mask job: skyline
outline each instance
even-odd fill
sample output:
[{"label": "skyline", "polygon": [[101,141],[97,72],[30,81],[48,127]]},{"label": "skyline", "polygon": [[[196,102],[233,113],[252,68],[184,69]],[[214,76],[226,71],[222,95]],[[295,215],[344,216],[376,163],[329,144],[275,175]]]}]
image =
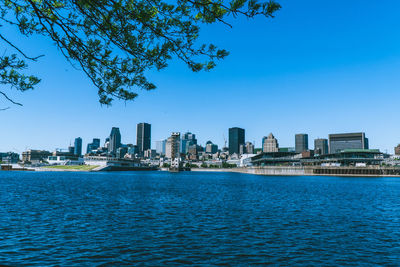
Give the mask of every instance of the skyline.
[{"label": "skyline", "polygon": [[[209,140],[223,147],[223,134],[228,140],[228,128],[236,126],[246,129],[246,141],[255,141],[256,148],[261,146],[261,138],[272,132],[282,147],[293,146],[295,133],[309,133],[309,139],[327,138],[329,133],[354,132],[365,132],[370,141],[370,147],[393,153],[393,149],[400,141],[400,126],[396,122],[400,110],[395,100],[400,98],[400,37],[395,34],[400,24],[396,19],[400,3],[389,1],[386,6],[379,5],[378,1],[348,3],[344,1],[320,4],[316,1],[303,1],[299,3],[281,1],[283,7],[273,20],[261,19],[234,21],[234,28],[228,32],[225,26],[203,27],[201,38],[213,40],[219,46],[227,49],[232,53],[227,59],[219,63],[216,69],[208,73],[191,73],[182,63],[172,61],[169,68],[161,72],[155,72],[150,74],[158,87],[155,91],[144,92],[132,103],[115,102],[112,107],[101,107],[97,100],[96,90],[81,72],[73,69],[58,53],[56,49],[40,38],[35,37],[20,46],[33,55],[46,51],[37,64],[30,63],[30,70],[42,77],[42,83],[34,91],[23,93],[8,91],[17,100],[23,103],[23,107],[12,106],[9,110],[0,113],[2,124],[7,126],[0,134],[0,150],[20,152],[27,148],[51,150],[61,145],[66,147],[79,135],[83,140],[83,149],[95,137],[101,138],[102,143],[112,127],[120,127],[123,143],[136,143],[136,124],[144,120],[152,125],[152,141],[161,140],[174,131],[195,133],[202,144]],[[175,100],[178,107],[171,107],[171,100]]]},{"label": "skyline", "polygon": [[[315,145],[316,141],[325,142],[327,147],[325,150],[328,151],[328,145],[331,146],[330,138],[334,136],[349,135],[356,135],[363,136],[366,143],[366,149],[379,150],[387,154],[395,154],[389,151],[383,151],[379,148],[374,147],[374,148],[369,147],[369,140],[367,134],[364,132],[342,133],[331,133],[326,137],[320,137],[313,139],[309,139],[309,133],[298,133],[294,135],[294,143],[287,146],[278,145],[278,139],[271,132],[268,136],[262,136],[259,147],[255,145],[256,141],[251,141],[246,138],[246,130],[235,126],[228,129],[228,136],[226,139],[226,146],[213,142],[212,138],[208,139],[206,143],[197,142],[198,137],[196,133],[188,131],[182,132],[174,131],[162,139],[149,141],[152,139],[151,124],[144,122],[137,123],[137,130],[144,124],[148,126],[149,132],[146,133],[146,138],[150,143],[150,147],[146,149],[157,150],[157,142],[167,142],[168,138],[174,134],[178,134],[183,138],[184,135],[193,134],[196,138],[196,145],[201,145],[204,149],[208,143],[215,145],[220,149],[224,148],[229,149],[230,154],[239,153],[239,144],[251,144],[254,149],[259,149],[264,151],[264,139],[273,138],[276,142],[277,147],[282,148],[292,148],[296,153],[300,153],[303,151],[313,151],[318,148],[320,149],[322,145],[321,144]],[[120,131],[120,127],[112,127],[110,135],[103,138],[97,136],[86,142],[87,149],[94,141],[99,141],[99,146],[102,147],[106,141],[113,142],[120,146],[133,145],[137,147],[139,156],[146,150],[141,151],[139,147],[142,139],[143,133],[136,133],[136,142],[130,142],[124,143]],[[81,137],[75,137],[68,147],[64,147],[60,146],[53,149],[48,149],[48,151],[69,151],[71,147],[76,152],[73,152],[77,155],[85,154],[86,149],[82,148],[83,141]],[[47,149],[35,148],[29,148],[29,150],[45,150]],[[117,134],[118,141],[113,140]],[[393,148],[394,151],[400,144]],[[230,150],[235,147],[235,151]],[[18,152],[16,151],[6,151],[9,152]],[[81,153],[77,153],[76,151],[81,151]],[[79,148],[77,149],[77,141]],[[113,149],[113,153],[117,152]]]}]

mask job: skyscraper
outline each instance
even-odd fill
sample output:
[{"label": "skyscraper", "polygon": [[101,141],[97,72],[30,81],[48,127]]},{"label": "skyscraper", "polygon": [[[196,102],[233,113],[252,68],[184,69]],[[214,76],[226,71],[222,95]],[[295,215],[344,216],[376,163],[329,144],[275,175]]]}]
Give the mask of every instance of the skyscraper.
[{"label": "skyscraper", "polygon": [[328,146],[328,140],[326,139],[315,139],[314,142],[314,154],[317,155],[324,155],[329,153]]},{"label": "skyscraper", "polygon": [[172,159],[179,158],[180,156],[180,151],[179,153],[180,147],[180,133],[178,132],[173,132],[169,138],[167,139],[166,146],[166,157]]},{"label": "skyscraper", "polygon": [[206,143],[206,147],[205,149],[206,153],[214,154],[218,152],[218,147],[215,143],[214,145],[211,141],[209,141]]},{"label": "skyscraper", "polygon": [[140,123],[138,124],[137,125],[137,141],[138,153],[141,155],[143,155],[144,151],[145,151],[151,148],[151,125],[147,123]]},{"label": "skyscraper", "polygon": [[245,149],[246,147],[246,153],[249,154],[254,154],[254,144],[253,144],[250,142],[246,142]]},{"label": "skyscraper", "polygon": [[181,142],[181,153],[186,154],[188,153],[188,150],[191,145],[196,145],[197,143],[196,135],[190,132],[185,132],[187,133],[183,134]]},{"label": "skyscraper", "polygon": [[75,138],[74,147],[74,155],[79,156],[83,155],[82,154],[82,138],[78,137],[79,138]]},{"label": "skyscraper", "polygon": [[274,137],[272,133],[271,132],[267,138],[263,138],[264,141],[263,146],[263,152],[268,153],[273,152],[277,152],[279,151],[279,147],[278,140]]},{"label": "skyscraper", "polygon": [[245,130],[241,128],[235,127],[231,128],[229,128],[229,154],[233,154],[235,153],[239,154],[240,152],[240,145],[245,145]]},{"label": "skyscraper", "polygon": [[116,155],[117,150],[120,146],[121,148],[121,136],[120,131],[118,127],[113,127],[111,131],[109,139],[110,139],[108,148],[108,152],[114,155]]},{"label": "skyscraper", "polygon": [[91,153],[94,150],[98,149],[100,146],[100,139],[96,138],[94,138],[92,142],[93,143],[88,143],[87,148],[87,153]]},{"label": "skyscraper", "polygon": [[334,134],[330,134],[329,137],[329,153],[334,154],[332,153],[337,153],[345,149],[368,149],[369,145],[368,144],[368,140],[365,136],[365,133],[361,132],[357,133],[350,133]]},{"label": "skyscraper", "polygon": [[296,134],[295,137],[295,152],[297,153],[301,153],[308,150],[308,134]]}]

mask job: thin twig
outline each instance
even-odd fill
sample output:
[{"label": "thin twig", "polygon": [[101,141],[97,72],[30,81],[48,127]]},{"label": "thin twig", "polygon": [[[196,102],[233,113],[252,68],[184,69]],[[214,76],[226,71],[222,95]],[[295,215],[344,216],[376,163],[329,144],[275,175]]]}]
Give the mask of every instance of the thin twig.
[{"label": "thin twig", "polygon": [[7,43],[15,49],[20,53],[26,58],[33,61],[37,61],[38,58],[39,60],[39,58],[44,56],[45,55],[40,55],[36,57],[30,57],[25,54],[22,50],[17,47],[2,35],[0,33],[0,39],[1,39]]},{"label": "thin twig", "polygon": [[4,96],[7,100],[16,105],[23,106],[22,104],[14,101],[7,96],[4,92],[0,91],[0,94]]}]

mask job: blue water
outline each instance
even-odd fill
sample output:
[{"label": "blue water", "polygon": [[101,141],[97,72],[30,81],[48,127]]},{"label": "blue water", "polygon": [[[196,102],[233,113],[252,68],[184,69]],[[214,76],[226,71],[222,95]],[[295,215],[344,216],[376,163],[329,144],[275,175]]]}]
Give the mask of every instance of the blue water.
[{"label": "blue water", "polygon": [[116,265],[213,265],[217,264],[236,265],[254,265],[258,264],[319,266],[324,265],[398,265],[400,261],[400,178],[283,177],[267,177],[229,173],[185,173],[173,174],[162,172],[98,173],[76,173],[4,172],[0,173],[0,264],[13,265],[66,265],[89,266],[105,264]]}]

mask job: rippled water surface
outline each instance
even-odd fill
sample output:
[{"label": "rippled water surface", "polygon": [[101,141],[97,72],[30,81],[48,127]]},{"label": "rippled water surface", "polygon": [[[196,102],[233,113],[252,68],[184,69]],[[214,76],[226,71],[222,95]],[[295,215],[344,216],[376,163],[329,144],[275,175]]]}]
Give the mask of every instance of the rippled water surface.
[{"label": "rippled water surface", "polygon": [[272,264],[277,265],[398,265],[400,261],[400,178],[281,177],[268,177],[228,173],[204,173],[192,172],[173,174],[162,172],[88,173],[76,173],[6,172],[2,171],[0,177],[0,264],[13,265],[85,265],[89,266],[105,264],[118,265],[186,265],[190,264],[203,265],[227,264],[232,265]]}]

